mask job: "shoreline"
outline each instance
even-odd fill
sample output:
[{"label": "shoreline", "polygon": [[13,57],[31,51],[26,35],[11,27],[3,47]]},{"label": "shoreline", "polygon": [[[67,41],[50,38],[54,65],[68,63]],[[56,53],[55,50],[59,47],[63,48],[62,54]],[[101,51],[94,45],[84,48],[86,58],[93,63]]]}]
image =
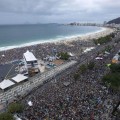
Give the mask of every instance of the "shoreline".
[{"label": "shoreline", "polygon": [[85,40],[86,42],[86,39],[95,39],[109,34],[113,32],[114,32],[114,30],[110,28],[101,27],[101,29],[94,32],[90,32],[85,34],[78,35],[67,37],[55,39],[51,39],[44,41],[37,41],[28,43],[22,44],[18,46],[16,45],[10,46],[0,47],[0,52],[5,51],[11,50],[14,49],[27,47],[34,46],[41,44],[47,44],[51,43],[58,44],[64,42],[62,43],[67,42],[68,42],[68,43],[73,41],[80,40]]},{"label": "shoreline", "polygon": [[23,58],[23,53],[24,53],[28,50],[32,52],[33,52],[33,54],[37,57],[35,58],[41,59],[45,58],[48,55],[53,55],[53,49],[56,49],[58,53],[59,52],[63,52],[64,51],[73,53],[71,54],[76,54],[74,55],[79,56],[85,48],[91,47],[95,47],[95,45],[92,40],[99,37],[105,36],[109,34],[114,32],[115,30],[113,29],[105,28],[100,32],[92,33],[85,35],[81,37],[82,36],[72,38],[70,39],[66,39],[54,42],[53,41],[51,42],[42,43],[34,45],[34,44],[29,46],[19,47],[7,50],[0,51],[0,64],[4,64],[9,63],[13,61],[19,60]]}]

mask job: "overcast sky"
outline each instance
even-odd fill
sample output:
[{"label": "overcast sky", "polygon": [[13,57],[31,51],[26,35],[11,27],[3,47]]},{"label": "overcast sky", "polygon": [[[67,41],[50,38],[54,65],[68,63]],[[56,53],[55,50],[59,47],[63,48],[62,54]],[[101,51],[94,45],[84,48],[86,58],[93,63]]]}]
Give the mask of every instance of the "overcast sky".
[{"label": "overcast sky", "polygon": [[106,20],[107,21],[109,20],[120,16],[120,0],[0,0],[0,24],[12,24],[31,23],[62,23],[75,22],[73,21],[80,22],[102,22]]}]

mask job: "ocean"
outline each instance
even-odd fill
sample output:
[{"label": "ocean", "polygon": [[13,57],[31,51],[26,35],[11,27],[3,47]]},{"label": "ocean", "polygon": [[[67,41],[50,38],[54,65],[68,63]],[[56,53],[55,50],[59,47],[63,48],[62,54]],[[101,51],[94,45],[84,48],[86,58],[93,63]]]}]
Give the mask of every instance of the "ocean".
[{"label": "ocean", "polygon": [[86,34],[95,32],[100,31],[101,31],[102,28],[93,26],[68,26],[60,24],[33,24],[29,25],[0,25],[0,50],[5,50],[13,48],[25,46],[41,43],[54,41],[63,40],[67,38],[70,38],[83,35]]}]

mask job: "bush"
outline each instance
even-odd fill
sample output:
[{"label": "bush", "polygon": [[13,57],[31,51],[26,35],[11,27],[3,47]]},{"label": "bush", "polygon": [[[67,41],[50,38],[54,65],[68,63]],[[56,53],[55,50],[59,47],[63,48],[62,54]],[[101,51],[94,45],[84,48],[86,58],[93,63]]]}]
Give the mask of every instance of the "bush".
[{"label": "bush", "polygon": [[102,81],[108,84],[110,84],[111,87],[116,89],[117,87],[119,90],[120,86],[120,74],[118,73],[112,73],[105,75],[102,80],[104,80]]},{"label": "bush", "polygon": [[92,60],[90,63],[89,61],[88,68],[88,69],[92,70],[94,68],[95,64]]},{"label": "bush", "polygon": [[24,107],[21,103],[13,103],[9,105],[8,108],[8,112],[11,113],[21,113],[23,111]]},{"label": "bush", "polygon": [[60,59],[67,60],[68,60],[70,56],[69,55],[66,51],[65,53],[63,52],[59,53],[58,56],[60,56]]},{"label": "bush", "polygon": [[12,114],[10,113],[4,112],[6,113],[1,113],[0,116],[0,120],[15,120]]},{"label": "bush", "polygon": [[111,64],[110,69],[112,73],[119,72],[120,72],[120,64]]},{"label": "bush", "polygon": [[109,35],[108,35],[104,37],[99,38],[95,40],[93,40],[96,45],[99,44],[103,44],[108,42],[112,40],[111,38],[113,37],[113,34]]},{"label": "bush", "polygon": [[108,45],[108,46],[105,47],[105,51],[110,52],[112,48],[112,47]]},{"label": "bush", "polygon": [[83,64],[83,65],[80,66],[79,69],[81,73],[82,73],[86,72],[87,68],[87,66]]}]

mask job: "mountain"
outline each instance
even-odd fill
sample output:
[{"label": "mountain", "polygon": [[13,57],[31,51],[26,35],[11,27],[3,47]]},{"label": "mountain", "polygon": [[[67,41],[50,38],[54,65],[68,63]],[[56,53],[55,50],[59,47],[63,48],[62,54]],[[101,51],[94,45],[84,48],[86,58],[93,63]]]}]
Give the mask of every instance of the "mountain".
[{"label": "mountain", "polygon": [[113,24],[111,23],[120,24],[120,17],[117,18],[112,20],[106,23],[109,24]]}]

